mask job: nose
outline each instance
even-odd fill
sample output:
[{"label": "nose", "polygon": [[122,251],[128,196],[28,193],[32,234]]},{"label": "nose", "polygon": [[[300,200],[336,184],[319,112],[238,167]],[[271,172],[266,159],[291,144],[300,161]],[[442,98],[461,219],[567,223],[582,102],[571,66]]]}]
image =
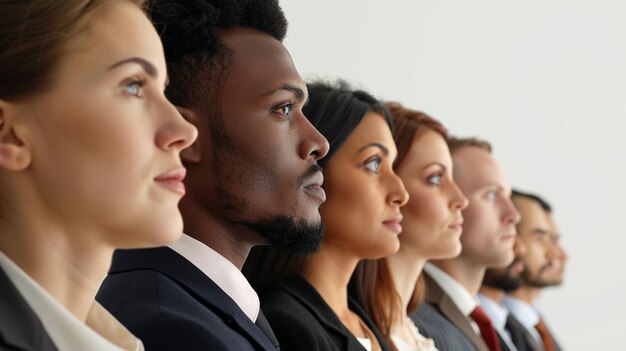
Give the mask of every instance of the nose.
[{"label": "nose", "polygon": [[453,180],[451,183],[451,188],[452,194],[450,204],[450,208],[453,210],[458,210],[460,211],[464,209],[468,206],[469,202],[467,198],[464,195],[458,186]]},{"label": "nose", "polygon": [[389,191],[387,197],[387,203],[393,206],[402,207],[407,203],[409,199],[409,195],[405,187],[403,182],[399,176],[394,172],[390,170],[390,186]]},{"label": "nose", "polygon": [[184,119],[180,113],[168,100],[160,109],[162,116],[160,125],[157,131],[156,139],[156,143],[159,148],[166,151],[171,150],[180,151],[188,147],[196,140],[198,133],[197,128]]},{"label": "nose", "polygon": [[329,143],[325,137],[317,130],[303,114],[301,114],[301,129],[300,141],[298,150],[299,156],[303,159],[317,161],[326,156],[329,150]]},{"label": "nose", "polygon": [[525,244],[521,238],[517,235],[514,243],[514,247],[513,248],[515,257],[523,257],[526,253],[527,249]]},{"label": "nose", "polygon": [[521,218],[521,216],[519,212],[515,206],[510,198],[511,197],[507,197],[503,199],[504,204],[503,205],[503,216],[502,218],[505,223],[510,224],[514,224],[514,225],[520,222]]}]

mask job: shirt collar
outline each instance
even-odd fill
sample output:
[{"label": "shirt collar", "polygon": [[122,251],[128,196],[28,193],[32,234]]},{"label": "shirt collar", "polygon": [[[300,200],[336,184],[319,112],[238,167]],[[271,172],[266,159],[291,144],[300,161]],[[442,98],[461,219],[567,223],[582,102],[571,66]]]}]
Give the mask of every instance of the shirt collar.
[{"label": "shirt collar", "polygon": [[471,295],[462,285],[444,271],[431,263],[426,263],[424,269],[442,289],[452,299],[454,303],[464,316],[468,316],[478,305],[476,298]]},{"label": "shirt collar", "polygon": [[504,297],[503,303],[509,310],[526,328],[530,330],[534,330],[534,326],[539,322],[540,316],[536,309],[532,305],[528,304],[522,300],[508,295]]},{"label": "shirt collar", "polygon": [[179,240],[168,246],[189,261],[220,287],[226,294],[230,296],[244,313],[255,323],[260,310],[260,302],[258,296],[245,277],[235,265],[223,256],[205,244],[183,233]]},{"label": "shirt collar", "polygon": [[481,306],[491,320],[493,327],[501,334],[505,332],[505,327],[508,314],[508,310],[502,305],[479,293],[478,297]]},{"label": "shirt collar", "polygon": [[139,351],[144,349],[143,344],[102,307],[95,301],[89,311],[85,322],[81,321],[63,306],[0,250],[0,266],[39,319],[58,350],[84,350],[105,351],[118,350]]}]

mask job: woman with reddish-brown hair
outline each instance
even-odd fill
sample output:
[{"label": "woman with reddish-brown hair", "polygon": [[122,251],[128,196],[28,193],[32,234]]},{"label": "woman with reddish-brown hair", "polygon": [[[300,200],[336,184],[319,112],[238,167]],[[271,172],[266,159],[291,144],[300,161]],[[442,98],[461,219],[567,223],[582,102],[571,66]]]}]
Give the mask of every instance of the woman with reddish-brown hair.
[{"label": "woman with reddish-brown hair", "polygon": [[387,104],[395,123],[394,138],[399,152],[393,168],[403,181],[409,195],[409,201],[401,210],[403,217],[403,231],[400,237],[400,250],[393,255],[373,261],[362,261],[357,268],[351,282],[352,293],[365,309],[393,349],[401,351],[436,351],[433,341],[422,336],[408,316],[420,304],[423,293],[423,283],[420,278],[422,269],[427,260],[449,258],[460,254],[461,248],[460,240],[462,219],[461,212],[469,203],[453,181],[451,156],[447,144],[448,134],[442,124],[424,113],[406,108],[398,103],[392,102]]},{"label": "woman with reddish-brown hair", "polygon": [[178,154],[195,140],[197,132],[164,96],[167,73],[162,47],[157,33],[143,12],[141,0],[24,0],[0,2],[0,350],[143,350],[143,344],[95,301],[94,297],[108,270],[115,249],[166,245],[178,239],[182,231],[182,220],[177,204],[184,193],[183,179],[186,174]]}]

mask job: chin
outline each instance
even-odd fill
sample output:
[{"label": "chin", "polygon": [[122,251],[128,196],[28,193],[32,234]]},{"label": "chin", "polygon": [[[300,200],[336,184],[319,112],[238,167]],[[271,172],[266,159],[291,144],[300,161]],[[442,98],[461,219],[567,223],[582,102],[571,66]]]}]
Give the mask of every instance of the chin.
[{"label": "chin", "polygon": [[396,235],[391,241],[380,245],[377,248],[381,250],[368,259],[377,259],[382,258],[393,255],[394,254],[398,252],[400,248],[400,241],[399,239]]}]

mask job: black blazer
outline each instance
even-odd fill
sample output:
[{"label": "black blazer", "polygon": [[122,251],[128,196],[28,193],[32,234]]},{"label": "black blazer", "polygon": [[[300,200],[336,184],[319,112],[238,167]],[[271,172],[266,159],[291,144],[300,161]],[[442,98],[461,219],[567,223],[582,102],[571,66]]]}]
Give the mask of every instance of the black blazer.
[{"label": "black blazer", "polygon": [[513,315],[509,313],[506,323],[505,327],[509,333],[511,337],[513,343],[519,351],[539,351],[542,349],[540,347],[529,332],[526,329]]},{"label": "black blazer", "polygon": [[468,318],[458,309],[450,296],[425,272],[423,272],[424,276],[426,292],[425,297],[425,303],[415,312],[410,315],[410,316],[422,334],[433,339],[437,348],[441,351],[446,350],[466,350],[489,351],[488,347],[481,337],[475,333]]},{"label": "black blazer", "polygon": [[[281,283],[277,289],[263,296],[261,306],[275,333],[283,350],[288,351],[297,351],[318,350],[329,351],[333,350],[348,351],[361,351],[366,350],[344,325],[319,294],[305,279],[298,275],[293,275]],[[349,308],[361,318],[375,335],[383,350],[391,350],[382,335],[364,311],[353,299],[349,296]]]},{"label": "black blazer", "polygon": [[256,325],[251,321],[231,298],[200,270],[179,254],[167,247],[151,249],[127,250],[118,250],[114,255],[112,266],[96,297],[98,301],[144,343],[146,350],[225,350],[248,351],[257,350],[274,351],[278,350],[278,345],[264,317],[260,315]]},{"label": "black blazer", "polygon": [[4,271],[0,267],[0,350],[48,351],[57,351],[56,347],[44,328],[41,322],[34,312],[10,280]]}]

